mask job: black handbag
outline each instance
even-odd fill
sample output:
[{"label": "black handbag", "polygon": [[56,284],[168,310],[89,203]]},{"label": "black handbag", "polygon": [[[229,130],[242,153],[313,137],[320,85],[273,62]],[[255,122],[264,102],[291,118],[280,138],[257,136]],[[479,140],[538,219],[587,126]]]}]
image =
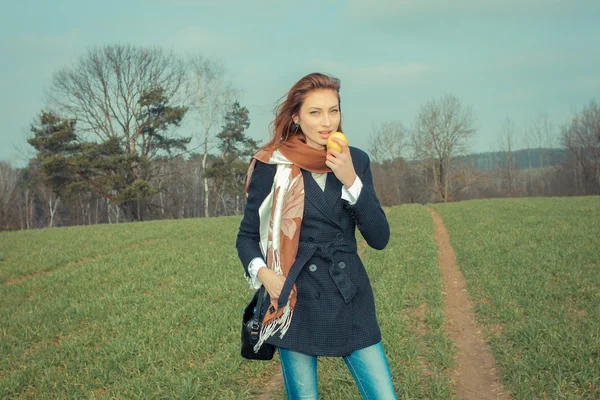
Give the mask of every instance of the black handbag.
[{"label": "black handbag", "polygon": [[264,285],[254,294],[252,299],[245,309],[243,315],[241,339],[241,357],[252,360],[272,360],[276,346],[264,342],[257,352],[254,351],[254,347],[258,341],[263,319],[267,308],[270,303],[270,297],[265,292]]}]

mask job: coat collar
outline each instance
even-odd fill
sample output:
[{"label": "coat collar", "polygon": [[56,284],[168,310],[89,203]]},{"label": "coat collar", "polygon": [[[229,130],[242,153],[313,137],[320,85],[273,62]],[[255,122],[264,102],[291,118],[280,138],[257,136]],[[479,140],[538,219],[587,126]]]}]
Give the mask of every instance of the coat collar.
[{"label": "coat collar", "polygon": [[334,217],[332,211],[336,205],[337,201],[341,201],[341,193],[342,183],[337,179],[333,173],[327,173],[325,191],[323,191],[312,176],[311,172],[302,169],[301,171],[303,175],[305,190],[305,198],[309,200],[321,213],[336,225],[340,226],[338,221]]}]

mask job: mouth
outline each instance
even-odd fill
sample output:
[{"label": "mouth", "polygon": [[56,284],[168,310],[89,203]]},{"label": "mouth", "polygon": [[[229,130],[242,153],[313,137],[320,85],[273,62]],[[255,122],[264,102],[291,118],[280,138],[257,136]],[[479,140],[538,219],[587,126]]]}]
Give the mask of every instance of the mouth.
[{"label": "mouth", "polygon": [[319,133],[322,138],[326,140],[327,139],[328,139],[330,135],[333,132],[329,130],[330,131],[320,131]]}]

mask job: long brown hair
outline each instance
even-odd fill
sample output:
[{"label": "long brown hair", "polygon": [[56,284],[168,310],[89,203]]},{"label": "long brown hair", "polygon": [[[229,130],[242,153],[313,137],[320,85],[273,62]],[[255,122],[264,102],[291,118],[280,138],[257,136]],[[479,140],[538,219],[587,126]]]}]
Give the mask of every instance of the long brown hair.
[{"label": "long brown hair", "polygon": [[[275,108],[275,120],[271,123],[272,131],[272,139],[263,147],[268,148],[279,147],[280,143],[295,135],[300,136],[301,140],[305,141],[303,132],[300,127],[295,127],[292,117],[299,114],[301,106],[309,93],[315,90],[319,90],[328,89],[336,92],[341,113],[341,102],[339,93],[340,87],[340,80],[332,76],[320,73],[312,73],[300,79],[290,90],[287,94],[282,97]],[[342,125],[341,120],[337,131],[342,131]]]}]

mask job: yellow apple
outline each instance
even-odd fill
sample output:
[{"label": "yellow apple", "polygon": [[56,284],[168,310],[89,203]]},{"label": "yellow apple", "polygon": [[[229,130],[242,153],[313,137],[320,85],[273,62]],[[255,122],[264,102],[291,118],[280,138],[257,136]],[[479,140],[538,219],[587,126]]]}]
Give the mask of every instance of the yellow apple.
[{"label": "yellow apple", "polygon": [[346,143],[346,145],[348,144],[348,140],[346,136],[341,132],[333,132],[329,137],[327,143],[327,149],[331,148],[336,150],[341,153],[342,152],[342,148],[339,144],[332,140],[333,138],[337,138]]}]

